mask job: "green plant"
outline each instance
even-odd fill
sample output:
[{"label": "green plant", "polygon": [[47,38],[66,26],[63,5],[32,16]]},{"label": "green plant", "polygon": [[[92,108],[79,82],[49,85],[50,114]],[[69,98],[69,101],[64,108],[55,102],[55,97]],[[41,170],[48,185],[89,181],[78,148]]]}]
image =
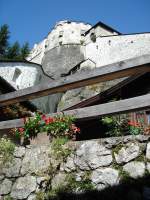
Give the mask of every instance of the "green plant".
[{"label": "green plant", "polygon": [[117,115],[119,116],[111,116],[107,117],[107,116],[102,118],[102,123],[107,127],[107,131],[106,134],[110,136],[122,136],[123,132],[127,131],[128,127],[128,121],[126,117],[125,116],[121,116]]},{"label": "green plant", "polygon": [[9,40],[10,35],[9,28],[7,24],[5,24],[0,27],[0,58],[5,60],[12,59],[24,60],[29,54],[30,50],[29,48],[29,44],[26,42],[21,48],[18,42],[14,42],[16,43],[10,45],[8,40]]},{"label": "green plant", "polygon": [[36,193],[36,200],[44,200],[45,198],[45,193],[41,191],[40,191]]},{"label": "green plant", "polygon": [[142,133],[143,131],[143,127],[142,129],[141,123],[136,122],[132,121],[129,121],[128,123],[129,127],[129,131],[131,135],[138,135]]},{"label": "green plant", "polygon": [[52,117],[47,118],[43,116],[43,118],[45,122],[44,130],[48,133],[53,137],[55,138],[58,137],[63,137],[65,136],[69,138],[70,139],[71,139],[75,140],[76,138],[76,133],[77,135],[80,131],[80,129],[76,127],[74,123],[73,123],[75,120],[76,119],[72,116],[63,115],[59,115],[52,118]]},{"label": "green plant", "polygon": [[22,128],[18,128],[14,130],[13,131],[14,135],[18,137],[23,137],[26,139],[34,137],[41,131],[45,131],[53,138],[61,137],[65,137],[69,139],[75,140],[76,139],[76,135],[80,132],[80,129],[76,127],[77,126],[73,123],[75,120],[76,119],[72,116],[60,115],[53,117],[46,117],[46,115],[42,115],[42,116],[37,113],[35,117],[33,118],[24,118],[24,127]]},{"label": "green plant", "polygon": [[81,181],[76,181],[75,175],[73,174],[69,174],[66,178],[67,185],[65,186],[69,189],[68,190],[73,192],[74,191],[78,190],[82,191],[93,190],[94,188],[93,184],[91,183],[90,176],[90,172],[85,172],[85,174],[83,176]]},{"label": "green plant", "polygon": [[13,157],[13,155],[15,148],[15,144],[10,141],[9,139],[5,138],[1,138],[0,141],[0,163],[2,164],[6,164],[6,163],[11,161]]},{"label": "green plant", "polygon": [[19,138],[22,137],[24,137],[24,139],[32,138],[33,137],[37,136],[37,135],[40,131],[41,130],[43,125],[41,121],[41,116],[37,113],[35,117],[33,118],[25,118],[23,119],[24,123],[24,127],[22,128],[18,128],[14,130],[14,135]]},{"label": "green plant", "polygon": [[68,142],[68,138],[66,137],[56,137],[58,138],[54,138],[51,144],[52,153],[56,160],[57,160],[61,159],[65,161],[66,158],[71,154],[71,150],[67,147],[64,145]]},{"label": "green plant", "polygon": [[78,191],[83,191],[81,192],[92,190],[94,189],[94,187],[90,180],[89,175],[90,177],[90,172],[88,172],[83,176],[81,181],[76,181],[75,174],[68,174],[66,177],[65,181],[65,185],[60,185],[57,187],[52,189],[52,188],[47,191],[45,197],[45,199],[59,199],[59,195],[61,195],[61,193],[67,192],[71,193],[72,191],[72,193]]}]

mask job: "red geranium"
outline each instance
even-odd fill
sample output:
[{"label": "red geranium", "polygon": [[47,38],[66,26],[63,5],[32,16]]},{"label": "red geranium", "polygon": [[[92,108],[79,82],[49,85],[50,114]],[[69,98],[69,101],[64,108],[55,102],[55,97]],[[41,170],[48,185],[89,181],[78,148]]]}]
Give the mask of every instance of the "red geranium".
[{"label": "red geranium", "polygon": [[43,114],[41,118],[43,118],[41,119],[45,121],[46,119],[46,115]]},{"label": "red geranium", "polygon": [[140,123],[133,121],[129,121],[128,123],[130,126],[139,127],[140,125]]},{"label": "red geranium", "polygon": [[50,117],[46,119],[45,120],[45,124],[47,125],[54,122],[55,121],[54,118]]}]

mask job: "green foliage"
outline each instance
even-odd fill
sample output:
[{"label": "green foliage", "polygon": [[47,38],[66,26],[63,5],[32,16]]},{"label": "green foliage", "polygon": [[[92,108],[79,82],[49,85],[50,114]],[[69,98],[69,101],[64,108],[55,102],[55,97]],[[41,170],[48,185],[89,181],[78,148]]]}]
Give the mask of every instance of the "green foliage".
[{"label": "green foliage", "polygon": [[2,164],[6,164],[6,163],[11,161],[13,157],[13,155],[15,148],[15,144],[10,141],[10,140],[5,138],[1,138],[0,141],[0,163]]},{"label": "green foliage", "polygon": [[0,31],[0,57],[5,56],[8,45],[9,33],[9,28],[7,24],[3,24],[5,25],[1,26]]},{"label": "green foliage", "polygon": [[121,179],[121,180],[125,181],[130,179],[130,177],[129,173],[125,171],[123,169],[119,172]]},{"label": "green foliage", "polygon": [[7,196],[6,197],[5,195],[4,200],[13,200],[13,198],[9,195]]},{"label": "green foliage", "polygon": [[13,134],[18,137],[31,138],[37,136],[37,135],[41,130],[41,132],[45,131],[53,138],[63,137],[74,140],[76,139],[76,133],[77,135],[80,131],[80,129],[76,127],[74,123],[72,122],[76,119],[75,118],[71,116],[67,116],[63,115],[58,116],[51,118],[53,117],[47,117],[44,115],[42,115],[42,116],[37,113],[35,117],[33,118],[25,118],[24,121],[24,127],[13,130],[11,131],[15,133]]},{"label": "green foliage", "polygon": [[64,145],[68,142],[68,138],[66,137],[56,137],[58,138],[54,138],[51,144],[52,153],[56,160],[58,160],[63,159],[61,160],[65,161],[67,157],[71,154],[71,150]]},{"label": "green foliage", "polygon": [[53,118],[49,117],[49,118],[44,119],[45,123],[44,130],[49,133],[53,137],[62,137],[66,136],[71,139],[76,139],[76,134],[80,132],[80,129],[76,127],[74,123],[73,123],[75,120],[76,119],[72,116],[63,115],[59,115]]},{"label": "green foliage", "polygon": [[45,198],[45,193],[41,191],[40,191],[36,193],[36,200],[44,200]]},{"label": "green foliage", "polygon": [[20,46],[18,42],[15,42],[12,46],[8,47],[7,56],[8,59],[15,59],[19,58],[20,54]]},{"label": "green foliage", "polygon": [[106,125],[108,131],[106,133],[107,135],[112,136],[122,136],[123,133],[127,132],[129,128],[128,125],[128,118],[127,120],[126,116],[122,116],[116,115],[117,116],[104,117],[102,118],[102,122],[105,126]]},{"label": "green foliage", "polygon": [[16,137],[20,137],[22,136],[26,139],[30,138],[34,138],[40,131],[42,127],[42,124],[40,124],[41,116],[37,113],[35,117],[31,118],[24,118],[24,124],[25,124],[23,128],[21,128],[15,129],[15,133],[14,133]]},{"label": "green foliage", "polygon": [[59,185],[58,187],[48,190],[48,191],[45,195],[45,199],[56,199],[58,198],[59,200],[59,194],[66,192],[71,193],[78,191],[83,191],[81,192],[92,190],[94,189],[94,187],[90,180],[90,172],[88,172],[82,177],[82,181],[76,181],[75,174],[68,174],[68,176],[67,176],[65,181],[65,185]]},{"label": "green foliage", "polygon": [[112,149],[113,157],[115,152],[117,155],[118,153],[124,146],[123,144],[119,144],[114,148]]},{"label": "green foliage", "polygon": [[24,59],[27,57],[30,51],[29,47],[29,43],[27,41],[22,47],[20,51],[21,51],[20,58],[21,59],[23,60]]},{"label": "green foliage", "polygon": [[12,59],[19,60],[25,60],[25,59],[28,55],[30,51],[29,46],[27,42],[21,47],[20,46],[18,42],[13,43],[15,44],[10,45],[8,39],[9,41],[9,36],[10,34],[8,25],[4,24],[4,25],[0,27],[0,59],[7,60],[14,60]]},{"label": "green foliage", "polygon": [[68,188],[68,190],[73,192],[74,191],[78,191],[76,190],[80,191],[84,191],[93,190],[94,188],[93,184],[91,183],[90,176],[90,172],[86,172],[82,178],[82,180],[80,181],[76,181],[75,175],[73,174],[69,174],[67,178],[66,177],[67,185],[66,187]]},{"label": "green foliage", "polygon": [[140,127],[130,126],[129,129],[129,133],[132,135],[137,135],[141,134],[142,131]]}]

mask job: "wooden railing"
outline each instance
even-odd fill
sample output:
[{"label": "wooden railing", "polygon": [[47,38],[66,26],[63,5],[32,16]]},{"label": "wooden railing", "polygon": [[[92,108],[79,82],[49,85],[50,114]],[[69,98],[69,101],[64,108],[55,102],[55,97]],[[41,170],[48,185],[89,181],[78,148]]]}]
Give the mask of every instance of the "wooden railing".
[{"label": "wooden railing", "polygon": [[[19,102],[33,99],[48,95],[66,91],[70,89],[73,89],[93,84],[106,81],[138,74],[145,72],[150,72],[150,55],[144,55],[142,56],[126,60],[116,63],[100,67],[91,71],[87,72],[78,73],[64,78],[62,78],[57,81],[50,82],[48,83],[44,83],[31,87],[6,94],[0,95],[0,107],[12,104]],[[84,120],[101,116],[114,114],[141,110],[150,108],[150,93],[145,95],[141,96],[123,100],[117,101],[89,107],[72,110],[64,111],[64,114],[70,115],[74,115],[79,120]],[[15,119],[17,120],[12,120],[0,122],[0,129],[5,129],[23,126],[23,119]],[[48,115],[52,116],[56,115],[56,112]]]}]

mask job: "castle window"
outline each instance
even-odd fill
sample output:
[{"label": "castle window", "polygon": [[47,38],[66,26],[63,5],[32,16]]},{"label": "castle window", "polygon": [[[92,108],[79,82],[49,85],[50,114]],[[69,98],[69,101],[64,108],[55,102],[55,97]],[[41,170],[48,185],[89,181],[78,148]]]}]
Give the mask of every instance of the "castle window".
[{"label": "castle window", "polygon": [[80,36],[84,36],[85,30],[81,30],[80,34],[82,35]]},{"label": "castle window", "polygon": [[59,33],[59,37],[63,37],[63,35],[64,31],[60,31]]},{"label": "castle window", "polygon": [[90,39],[94,42],[96,42],[96,37],[95,33],[91,33],[90,35]]},{"label": "castle window", "polygon": [[21,70],[17,68],[16,67],[13,77],[12,81],[13,79],[14,83],[20,75],[21,74]]}]

